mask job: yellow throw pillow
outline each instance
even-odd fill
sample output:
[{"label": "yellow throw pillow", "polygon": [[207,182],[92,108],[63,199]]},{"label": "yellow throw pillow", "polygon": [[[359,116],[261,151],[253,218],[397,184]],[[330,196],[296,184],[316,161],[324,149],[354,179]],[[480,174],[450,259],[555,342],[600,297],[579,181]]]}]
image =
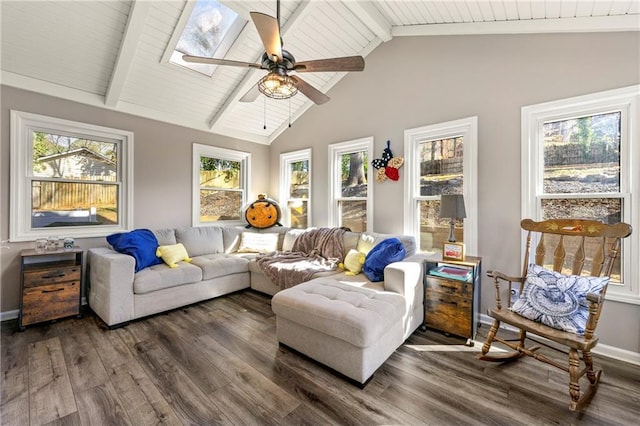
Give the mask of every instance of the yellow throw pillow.
[{"label": "yellow throw pillow", "polygon": [[183,244],[179,243],[178,244],[170,245],[159,246],[156,252],[156,256],[160,256],[163,260],[169,267],[174,268],[178,267],[177,262],[181,261],[190,262],[191,260]]},{"label": "yellow throw pillow", "polygon": [[344,259],[343,268],[346,270],[345,275],[350,275],[350,276],[359,274],[362,270],[366,255],[361,253],[354,249],[350,249]]}]

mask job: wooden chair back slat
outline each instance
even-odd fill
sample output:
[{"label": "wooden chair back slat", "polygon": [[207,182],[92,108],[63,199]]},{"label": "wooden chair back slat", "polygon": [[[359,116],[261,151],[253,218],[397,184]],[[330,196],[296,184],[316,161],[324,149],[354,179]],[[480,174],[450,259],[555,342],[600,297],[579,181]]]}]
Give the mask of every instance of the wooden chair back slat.
[{"label": "wooden chair back slat", "polygon": [[582,236],[579,243],[578,248],[574,255],[574,260],[572,270],[572,275],[580,275],[584,266],[585,256],[585,238],[587,237]]},{"label": "wooden chair back slat", "polygon": [[610,255],[607,260],[607,264],[603,275],[603,267],[605,260],[606,237],[602,237],[601,242],[598,248],[594,254],[591,273],[592,276],[610,276],[613,265],[614,258],[618,255],[616,250],[615,255],[612,259]]},{"label": "wooden chair back slat", "polygon": [[558,243],[554,251],[554,255],[553,270],[558,272],[562,272],[562,267],[563,269],[566,254],[564,246],[564,235],[561,235]]},{"label": "wooden chair back slat", "polygon": [[[536,247],[536,251],[535,262],[537,264],[541,264],[544,262],[544,258],[546,254],[546,250],[544,238],[544,234],[540,236],[540,239]],[[531,230],[529,233],[530,237],[532,235]]]}]

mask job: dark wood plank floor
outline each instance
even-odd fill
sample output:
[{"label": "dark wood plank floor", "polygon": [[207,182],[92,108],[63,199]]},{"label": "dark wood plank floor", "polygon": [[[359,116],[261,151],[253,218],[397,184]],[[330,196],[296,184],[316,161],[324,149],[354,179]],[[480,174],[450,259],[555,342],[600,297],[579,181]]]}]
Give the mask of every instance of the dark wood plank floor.
[{"label": "dark wood plank floor", "polygon": [[280,345],[275,339],[275,319],[270,306],[270,298],[252,291],[244,291],[131,323],[122,329],[108,330],[90,313],[81,319],[68,319],[15,332],[15,321],[2,324],[2,364],[0,420],[1,425],[68,424],[72,425],[231,424],[237,425],[314,424],[547,425],[636,425],[640,416],[640,367],[596,356],[596,362],[606,369],[597,395],[581,414],[568,411],[568,375],[529,358],[505,365],[477,361],[474,357],[479,348],[463,347],[464,339],[450,338],[433,331],[417,331],[379,370],[363,390],[324,367]]}]

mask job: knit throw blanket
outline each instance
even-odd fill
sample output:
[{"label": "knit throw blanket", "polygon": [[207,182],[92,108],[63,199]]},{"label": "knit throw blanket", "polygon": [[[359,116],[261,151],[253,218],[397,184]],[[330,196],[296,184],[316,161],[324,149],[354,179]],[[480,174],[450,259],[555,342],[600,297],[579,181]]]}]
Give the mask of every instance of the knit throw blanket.
[{"label": "knit throw blanket", "polygon": [[314,274],[319,272],[335,270],[343,255],[343,236],[346,231],[346,228],[317,228],[304,233],[298,236],[293,244],[291,252],[278,252],[257,258],[257,264],[268,278],[282,289],[289,288],[311,279]]}]

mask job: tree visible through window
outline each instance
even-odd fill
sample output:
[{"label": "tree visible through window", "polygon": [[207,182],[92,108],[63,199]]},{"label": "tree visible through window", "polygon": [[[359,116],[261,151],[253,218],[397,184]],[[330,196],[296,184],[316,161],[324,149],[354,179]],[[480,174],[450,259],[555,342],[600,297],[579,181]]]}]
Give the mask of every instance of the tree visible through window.
[{"label": "tree visible through window", "polygon": [[[619,111],[605,114],[593,115],[545,123],[543,128],[544,164],[542,210],[542,219],[566,217],[599,220],[608,223],[621,222],[622,214],[622,200],[619,195],[620,191],[620,149],[621,115]],[[547,199],[546,195],[570,194],[565,197]],[[601,194],[596,198],[591,196],[583,197],[577,194]]]},{"label": "tree visible through window", "polygon": [[332,225],[348,227],[355,232],[363,232],[368,230],[372,227],[371,222],[372,195],[368,188],[371,172],[368,164],[372,147],[372,138],[362,140],[329,145],[329,151],[331,166],[331,195],[330,220]]},{"label": "tree visible through window", "polygon": [[198,201],[194,206],[194,224],[203,224],[220,221],[240,221],[242,217],[242,208],[247,203],[248,181],[250,154],[246,153],[198,144],[194,144],[194,199]]},{"label": "tree visible through window", "polygon": [[283,223],[294,228],[306,228],[311,226],[310,213],[311,187],[311,149],[305,149],[297,151],[280,154],[280,193],[279,200],[283,210]]},{"label": "tree visible through window", "polygon": [[340,222],[340,226],[348,227],[355,232],[361,232],[366,231],[367,226],[366,207],[366,199],[368,189],[365,168],[367,164],[368,157],[366,151],[359,151],[341,155],[341,199],[339,200]]},{"label": "tree visible through window", "polygon": [[240,162],[202,156],[200,158],[200,218],[202,222],[208,222],[220,220],[239,220],[243,199],[243,195],[240,185]]},{"label": "tree visible through window", "polygon": [[109,142],[77,138],[65,135],[41,132],[33,132],[33,178],[31,182],[32,217],[32,228],[38,228],[66,226],[84,226],[100,224],[118,224],[118,162],[117,145],[113,142]]},{"label": "tree visible through window", "polygon": [[[421,198],[419,202],[420,230],[420,248],[425,251],[436,251],[441,249],[449,234],[449,218],[440,218],[440,196],[444,194],[463,194],[463,182],[464,136],[456,136],[451,138],[422,141],[418,143],[418,152],[420,175],[420,194]],[[458,218],[455,222],[456,241],[464,242],[464,221]]]}]

